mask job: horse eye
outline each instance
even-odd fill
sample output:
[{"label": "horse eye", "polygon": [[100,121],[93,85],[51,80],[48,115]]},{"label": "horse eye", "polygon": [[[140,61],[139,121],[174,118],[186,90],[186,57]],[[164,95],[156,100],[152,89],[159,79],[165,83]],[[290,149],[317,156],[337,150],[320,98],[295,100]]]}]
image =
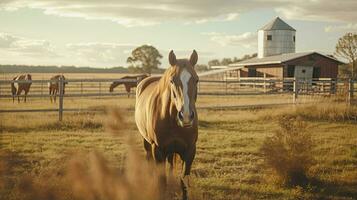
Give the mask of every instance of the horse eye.
[{"label": "horse eye", "polygon": [[172,78],[170,81],[171,84],[174,84],[174,80]]}]

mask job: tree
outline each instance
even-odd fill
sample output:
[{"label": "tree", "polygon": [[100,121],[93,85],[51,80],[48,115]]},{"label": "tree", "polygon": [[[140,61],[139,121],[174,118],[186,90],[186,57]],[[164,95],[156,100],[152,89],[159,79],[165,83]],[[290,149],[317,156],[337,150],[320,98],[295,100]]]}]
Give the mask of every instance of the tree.
[{"label": "tree", "polygon": [[223,58],[221,62],[221,65],[226,66],[227,66],[232,63],[233,63],[232,59],[230,58]]},{"label": "tree", "polygon": [[345,35],[340,38],[339,39],[337,45],[336,43],[336,48],[335,53],[336,55],[346,59],[351,63],[351,70],[352,78],[356,77],[355,70],[357,59],[357,34],[353,33],[346,33]]},{"label": "tree", "polygon": [[204,64],[196,64],[195,67],[196,71],[207,71],[208,70],[208,66]]},{"label": "tree", "polygon": [[132,51],[132,55],[131,56],[127,58],[127,63],[129,63],[134,67],[139,67],[145,72],[151,74],[152,70],[157,69],[161,63],[160,60],[162,56],[156,48],[152,46],[148,45],[143,45],[139,47],[138,47]]},{"label": "tree", "polygon": [[219,66],[220,65],[220,61],[217,59],[213,59],[215,60],[211,60],[208,62],[208,66],[210,67],[215,66]]}]

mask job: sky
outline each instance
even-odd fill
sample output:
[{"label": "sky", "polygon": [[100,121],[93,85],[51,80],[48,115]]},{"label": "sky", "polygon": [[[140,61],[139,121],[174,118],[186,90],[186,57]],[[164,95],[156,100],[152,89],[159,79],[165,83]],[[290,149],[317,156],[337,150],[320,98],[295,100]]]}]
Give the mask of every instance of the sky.
[{"label": "sky", "polygon": [[296,37],[296,52],[317,51],[330,54],[334,52],[337,40],[347,32],[357,32],[357,0],[351,0],[205,0],[57,0],[0,0],[0,64],[53,65],[67,65],[99,67],[127,66],[126,60],[133,49],[144,44],[152,45],[158,49],[163,56],[161,68],[167,67],[167,57],[170,50],[174,50],[177,57],[188,58],[194,48],[198,52],[199,58],[198,64],[206,64],[209,60],[227,57],[239,57],[257,52],[257,30],[278,16],[297,30]]}]

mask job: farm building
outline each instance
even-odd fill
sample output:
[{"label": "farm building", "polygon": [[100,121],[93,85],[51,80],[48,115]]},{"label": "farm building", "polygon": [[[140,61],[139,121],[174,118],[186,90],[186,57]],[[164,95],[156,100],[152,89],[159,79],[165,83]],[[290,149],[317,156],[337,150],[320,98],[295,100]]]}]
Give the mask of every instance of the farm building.
[{"label": "farm building", "polygon": [[216,70],[213,72],[209,72],[203,75],[211,76],[216,73],[225,72],[224,79],[237,79],[245,77],[264,77],[274,79],[297,78],[301,79],[324,78],[337,78],[338,72],[338,66],[343,63],[332,56],[317,52],[295,52],[296,46],[296,30],[278,17],[258,30],[258,53],[257,57],[231,64],[228,66],[222,66],[222,69]]}]

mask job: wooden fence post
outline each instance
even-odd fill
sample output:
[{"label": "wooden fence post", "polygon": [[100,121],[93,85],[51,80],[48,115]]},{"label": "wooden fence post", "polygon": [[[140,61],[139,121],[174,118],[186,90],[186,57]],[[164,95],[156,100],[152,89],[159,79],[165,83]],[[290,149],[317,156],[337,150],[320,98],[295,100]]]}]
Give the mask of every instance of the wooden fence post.
[{"label": "wooden fence post", "polygon": [[353,100],[354,92],[354,82],[352,78],[349,80],[349,94],[348,98],[349,104],[352,104]]},{"label": "wooden fence post", "polygon": [[44,80],[42,76],[41,87],[41,97],[43,94],[43,84]]},{"label": "wooden fence post", "polygon": [[58,108],[59,112],[59,121],[62,121],[63,117],[63,101],[64,93],[63,95],[64,81],[62,75],[59,80],[59,110]]},{"label": "wooden fence post", "polygon": [[298,93],[299,88],[298,87],[298,79],[294,78],[293,83],[293,103],[295,104],[297,103]]},{"label": "wooden fence post", "polygon": [[263,85],[264,83],[263,87],[264,89],[264,93],[268,92],[267,91],[266,84],[266,73],[264,73],[264,81]]},{"label": "wooden fence post", "polygon": [[228,90],[227,92],[228,89],[228,86],[227,79],[225,81],[225,94],[227,95]]},{"label": "wooden fence post", "polygon": [[99,82],[99,94],[101,94],[101,82]]}]

